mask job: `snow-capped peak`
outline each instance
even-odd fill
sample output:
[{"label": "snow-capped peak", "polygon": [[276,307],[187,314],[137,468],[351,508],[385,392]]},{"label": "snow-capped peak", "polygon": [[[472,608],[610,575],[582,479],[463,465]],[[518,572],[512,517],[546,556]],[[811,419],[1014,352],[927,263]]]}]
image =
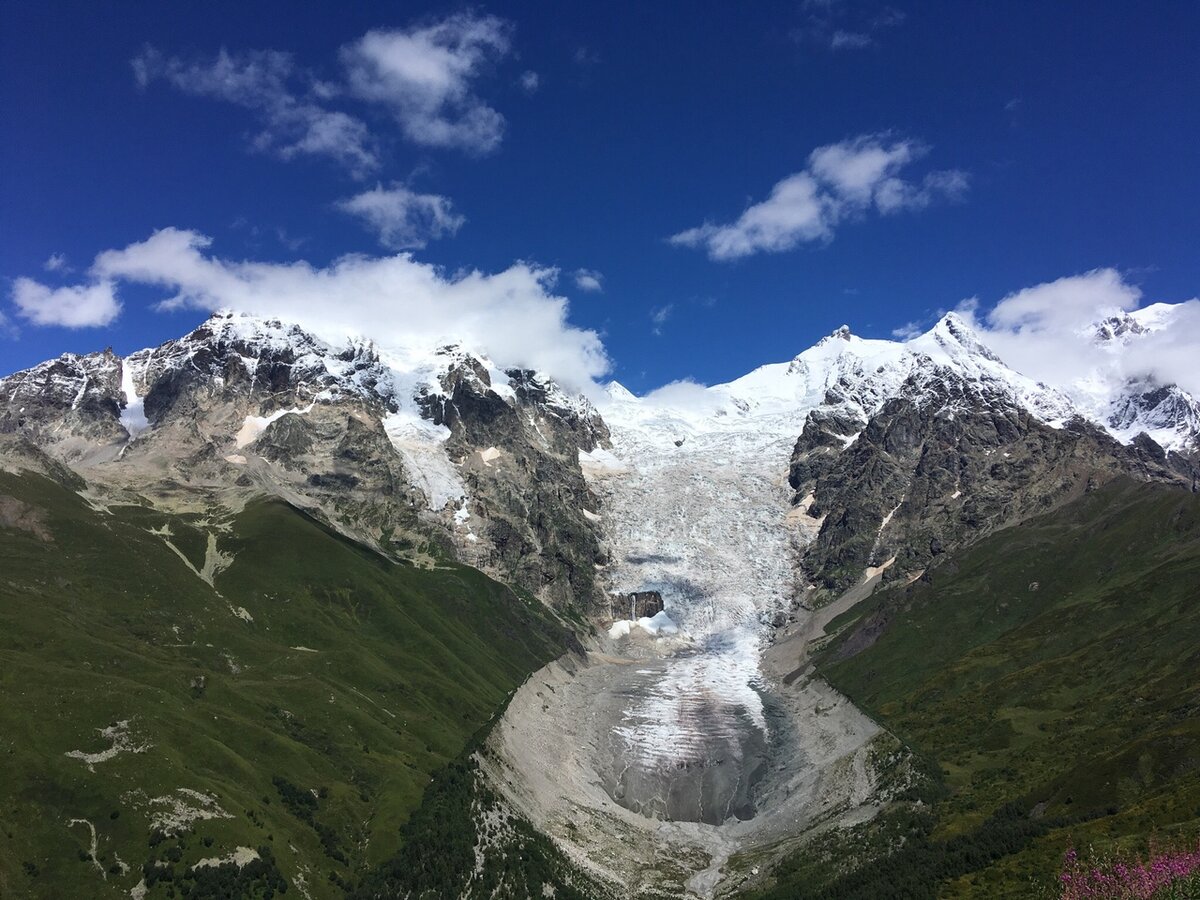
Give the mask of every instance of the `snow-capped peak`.
[{"label": "snow-capped peak", "polygon": [[821,406],[836,406],[849,416],[864,422],[888,400],[908,391],[917,399],[932,386],[949,378],[959,378],[968,390],[1002,396],[1047,422],[1059,425],[1075,412],[1067,397],[1008,368],[963,317],[949,312],[927,332],[907,342],[861,338],[844,325],[788,362],[764,365],[730,382],[709,387],[674,385],[639,399],[610,387],[607,394],[616,402],[604,409],[605,417],[618,425],[638,427],[658,434],[658,440],[679,440],[679,435],[745,429],[750,418],[757,427],[797,436],[809,412]]},{"label": "snow-capped peak", "polygon": [[635,395],[617,381],[613,380],[604,385],[605,392],[610,399],[616,401],[634,401],[637,399]]},{"label": "snow-capped peak", "polygon": [[1116,347],[1125,345],[1141,336],[1158,332],[1170,327],[1178,312],[1178,304],[1156,303],[1138,309],[1107,317],[1088,329],[1101,346]]},{"label": "snow-capped peak", "polygon": [[907,346],[912,350],[926,353],[936,360],[941,357],[948,361],[959,361],[969,357],[987,360],[993,363],[1002,364],[998,356],[987,346],[974,328],[960,315],[954,312],[948,312],[929,331],[908,341]]}]

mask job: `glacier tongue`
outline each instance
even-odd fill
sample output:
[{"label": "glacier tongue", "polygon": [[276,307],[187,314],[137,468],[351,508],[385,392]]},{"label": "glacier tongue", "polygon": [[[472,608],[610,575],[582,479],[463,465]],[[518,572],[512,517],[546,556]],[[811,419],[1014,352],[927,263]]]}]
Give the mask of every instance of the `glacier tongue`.
[{"label": "glacier tongue", "polygon": [[720,822],[732,814],[742,819],[754,814],[751,787],[763,767],[768,738],[759,659],[771,615],[788,606],[793,592],[791,533],[785,526],[790,496],[784,475],[799,426],[796,413],[756,416],[752,427],[705,428],[705,420],[680,416],[623,397],[604,411],[612,436],[612,452],[583,459],[589,482],[601,497],[612,562],[606,576],[614,591],[656,590],[662,593],[667,614],[680,630],[659,640],[668,657],[646,663],[613,735],[614,772],[610,792],[621,804],[655,817]]},{"label": "glacier tongue", "polygon": [[767,709],[772,694],[759,665],[774,621],[780,621],[798,592],[796,554],[820,526],[803,508],[792,509],[787,474],[793,448],[812,409],[834,407],[862,425],[892,397],[939,397],[933,386],[949,378],[989,397],[1002,398],[1056,424],[1072,414],[1067,398],[1007,368],[958,316],[949,315],[925,335],[907,343],[860,339],[843,327],[788,363],[764,366],[728,384],[707,387],[680,383],[639,399],[614,382],[601,409],[611,434],[612,450],[581,454],[582,469],[601,501],[610,562],[604,575],[612,592],[658,591],[678,632],[651,641],[630,627],[613,627],[620,653],[657,652],[632,678],[622,679],[623,707],[610,739],[608,775],[601,774],[610,795],[624,806],[657,818],[718,822],[755,815],[753,782],[763,774],[773,742]]}]

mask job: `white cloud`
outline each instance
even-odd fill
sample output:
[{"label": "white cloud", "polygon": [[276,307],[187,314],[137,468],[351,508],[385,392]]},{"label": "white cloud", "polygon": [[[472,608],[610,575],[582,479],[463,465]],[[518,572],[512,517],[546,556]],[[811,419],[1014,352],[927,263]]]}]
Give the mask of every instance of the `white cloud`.
[{"label": "white cloud", "polygon": [[1200,397],[1200,366],[1196,365],[1196,348],[1200,346],[1200,298],[1172,305],[1169,326],[1132,340],[1118,353],[1100,353],[1094,340],[1096,323],[1107,317],[1139,309],[1143,298],[1141,289],[1125,280],[1118,270],[1102,268],[1029,287],[1005,296],[984,314],[974,298],[957,309],[972,321],[987,342],[1008,365],[1030,376],[1059,387],[1072,388],[1077,396],[1085,396],[1091,385],[1148,376],[1164,384],[1174,383]]},{"label": "white cloud", "polygon": [[905,211],[919,211],[940,200],[956,202],[964,199],[969,190],[969,176],[961,170],[942,170],[927,173],[917,185],[897,178],[887,178],[875,190],[875,203],[881,213],[887,214]]},{"label": "white cloud", "polygon": [[886,146],[878,135],[865,135],[854,139],[818,148],[810,154],[809,169],[817,178],[831,186],[835,192],[854,203],[869,204],[875,190],[898,172],[904,166],[926,152],[924,147],[911,141],[898,141]]},{"label": "white cloud", "polygon": [[598,271],[581,268],[575,271],[574,276],[576,287],[580,290],[590,292],[603,292],[603,275]]},{"label": "white cloud", "polygon": [[905,181],[898,173],[928,151],[922,144],[907,140],[887,141],[883,135],[866,135],[815,149],[810,155],[807,168],[778,181],[767,199],[748,207],[735,222],[724,225],[706,224],[680,232],[669,239],[675,245],[704,248],[713,260],[731,260],[762,252],[782,252],[805,242],[829,240],[840,223],[874,209],[885,215],[907,210],[919,210],[940,199],[961,200],[968,187],[967,174],[956,170],[930,172],[919,182]]},{"label": "white cloud", "polygon": [[476,95],[473,85],[488,65],[506,56],[510,47],[510,25],[499,18],[466,13],[451,16],[434,24],[409,29],[373,30],[341,50],[351,92],[361,99],[385,105],[392,111],[408,139],[425,146],[456,147],[477,153],[488,153],[501,143],[505,122],[503,116]]},{"label": "white cloud", "polygon": [[674,414],[681,412],[702,415],[711,415],[717,413],[726,401],[718,394],[697,381],[690,379],[683,379],[666,384],[647,393],[641,399],[644,405],[662,408]]},{"label": "white cloud", "polygon": [[913,320],[891,330],[892,336],[903,341],[908,341],[924,333],[926,329],[921,321]]},{"label": "white cloud", "polygon": [[451,199],[440,195],[416,193],[401,185],[395,184],[387,189],[381,185],[338,202],[337,208],[360,219],[377,234],[381,245],[393,250],[423,248],[429,240],[455,234],[465,221],[465,217],[454,213]]},{"label": "white cloud", "polygon": [[673,314],[675,308],[673,303],[669,303],[662,306],[656,307],[651,310],[650,317],[653,326],[652,333],[656,335],[661,335],[663,327]]},{"label": "white cloud", "polygon": [[49,272],[69,272],[70,270],[65,254],[59,253],[54,253],[47,259],[43,265],[44,269]]},{"label": "white cloud", "polygon": [[1104,267],[1081,275],[1064,277],[1007,295],[987,313],[989,327],[1010,331],[1018,336],[1060,331],[1138,307],[1142,294],[1137,286],[1126,283],[1118,270]]},{"label": "white cloud", "polygon": [[570,388],[591,389],[610,364],[597,332],[573,326],[568,320],[568,300],[551,292],[557,271],[521,263],[494,274],[471,271],[451,276],[404,253],[380,257],[349,255],[321,268],[304,261],[273,263],[222,259],[210,252],[211,239],[194,231],[166,228],[126,248],[99,253],[89,271],[90,284],[56,292],[60,298],[112,294],[114,283],[155,286],[172,293],[160,306],[168,309],[187,308],[211,311],[226,308],[294,321],[335,342],[352,333],[369,337],[383,345],[427,347],[457,341],[489,355],[502,367],[523,366],[546,372]]},{"label": "white cloud", "polygon": [[531,71],[526,71],[520,76],[519,83],[523,90],[530,94],[536,93],[540,86],[540,77],[537,72]]},{"label": "white cloud", "polygon": [[[288,160],[302,155],[331,158],[357,177],[365,177],[381,166],[379,142],[362,119],[337,107],[352,98],[382,105],[394,116],[407,139],[424,146],[455,147],[482,154],[495,149],[502,139],[505,118],[476,95],[475,84],[492,64],[509,55],[511,25],[500,18],[464,13],[410,29],[376,29],[340,49],[343,76],[328,81],[297,65],[291,54],[274,50],[219,51],[215,57],[188,60],[166,56],[150,45],[131,61],[135,79],[142,88],[161,80],[185,94],[227,101],[255,112],[260,130],[251,139],[252,148]],[[537,89],[537,73],[525,72],[520,82],[528,92]]]},{"label": "white cloud", "polygon": [[[291,55],[271,50],[234,54],[222,49],[214,59],[185,61],[176,57],[166,57],[149,45],[132,62],[135,78],[141,87],[161,79],[184,93],[226,101],[254,111],[260,119],[261,130],[251,139],[252,148],[289,160],[302,155],[328,157],[359,177],[377,169],[380,163],[374,140],[363,121],[347,113],[327,108],[323,103],[329,87],[314,85],[306,74],[297,70]],[[297,93],[292,87],[298,83],[305,89]]]},{"label": "white cloud", "polygon": [[75,328],[105,326],[115,320],[120,313],[121,305],[115,294],[112,280],[103,279],[84,285],[51,288],[29,278],[21,277],[14,281],[11,298],[21,316],[36,325]]}]

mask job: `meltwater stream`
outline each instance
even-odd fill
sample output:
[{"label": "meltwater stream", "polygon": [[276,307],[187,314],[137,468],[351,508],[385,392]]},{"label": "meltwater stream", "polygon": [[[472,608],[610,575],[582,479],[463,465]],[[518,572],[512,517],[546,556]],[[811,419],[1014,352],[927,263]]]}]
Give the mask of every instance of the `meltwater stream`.
[{"label": "meltwater stream", "polygon": [[620,805],[651,818],[716,824],[755,816],[754,785],[768,769],[772,738],[759,660],[771,617],[788,606],[794,591],[792,531],[785,525],[790,495],[785,478],[796,431],[792,421],[761,429],[701,430],[668,418],[625,422],[609,413],[614,450],[584,456],[584,470],[600,498],[613,558],[606,576],[612,591],[659,590],[679,634],[653,641],[633,627],[629,644],[639,644],[648,657],[614,676],[608,696],[600,700],[616,725],[598,750],[597,769],[606,791]]}]

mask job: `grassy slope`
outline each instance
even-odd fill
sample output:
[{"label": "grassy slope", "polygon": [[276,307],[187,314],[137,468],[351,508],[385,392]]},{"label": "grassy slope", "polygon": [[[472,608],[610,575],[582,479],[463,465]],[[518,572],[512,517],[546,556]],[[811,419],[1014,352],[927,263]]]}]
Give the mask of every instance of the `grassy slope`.
[{"label": "grassy slope", "polygon": [[[331,878],[347,882],[396,853],[400,826],[418,804],[431,772],[456,755],[527,673],[561,651],[564,635],[536,603],[466,567],[448,565],[427,571],[388,563],[279,502],[252,505],[219,534],[219,549],[234,559],[211,587],[150,529],[169,525],[172,543],[201,571],[209,527],[138,508],[116,507],[106,516],[47,478],[0,474],[0,492],[41,511],[53,539],[49,543],[26,529],[0,529],[0,896],[126,896],[150,859],[173,862],[174,884],[158,880],[148,896],[170,896],[190,863],[244,846],[271,848],[278,868],[295,889],[298,873],[313,897],[341,895]],[[200,822],[190,834],[158,841],[150,832],[151,798],[170,796],[181,787],[212,794],[230,818]],[[132,741],[152,746],[88,766],[66,752],[102,750],[110,743],[95,731],[126,719]],[[102,875],[88,859],[89,828],[67,823],[76,817],[94,824],[103,868],[126,862],[132,871]],[[254,618],[249,623],[232,612],[240,606]],[[267,895],[268,876],[251,893]]]},{"label": "grassy slope", "polygon": [[[864,857],[908,830],[909,857],[895,856],[891,884],[902,869],[924,870],[910,896],[1027,897],[1053,875],[1066,845],[1137,843],[1155,831],[1193,833],[1200,818],[1200,497],[1167,487],[1116,482],[1061,510],[986,539],[923,581],[883,593],[836,625],[845,625],[819,663],[826,677],[940,769],[943,786],[930,814],[905,810],[875,829],[852,837]],[[796,863],[784,877],[779,896],[823,895],[810,886],[829,871]],[[849,879],[824,896],[880,896],[880,884]],[[864,634],[883,625],[879,639],[861,651]]]}]

